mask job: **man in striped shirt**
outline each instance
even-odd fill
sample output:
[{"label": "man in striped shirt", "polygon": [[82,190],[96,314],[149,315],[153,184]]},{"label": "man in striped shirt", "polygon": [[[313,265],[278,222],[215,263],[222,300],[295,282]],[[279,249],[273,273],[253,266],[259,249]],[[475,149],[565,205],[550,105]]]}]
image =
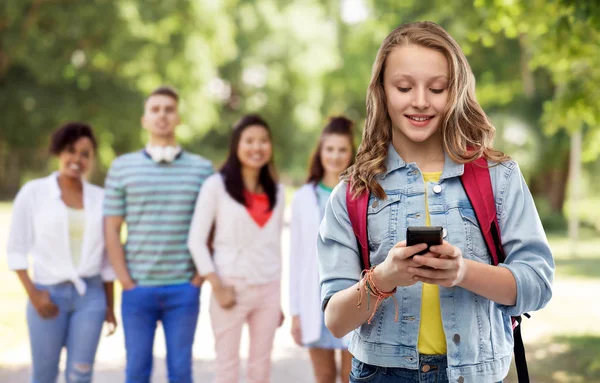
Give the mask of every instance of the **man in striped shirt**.
[{"label": "man in striped shirt", "polygon": [[[149,134],[149,142],[144,150],[124,155],[114,160],[106,179],[104,208],[106,245],[112,265],[122,286],[122,316],[127,354],[126,383],[148,383],[152,372],[153,344],[157,322],[161,321],[166,340],[168,376],[171,382],[192,382],[192,347],[199,311],[199,297],[201,280],[197,274],[187,244],[188,232],[198,193],[205,179],[214,172],[209,160],[182,150],[176,143],[175,129],[180,122],[178,110],[178,96],[174,88],[162,87],[152,92],[145,102],[142,124]],[[124,247],[120,239],[121,227],[125,221],[127,229],[127,239]]]}]

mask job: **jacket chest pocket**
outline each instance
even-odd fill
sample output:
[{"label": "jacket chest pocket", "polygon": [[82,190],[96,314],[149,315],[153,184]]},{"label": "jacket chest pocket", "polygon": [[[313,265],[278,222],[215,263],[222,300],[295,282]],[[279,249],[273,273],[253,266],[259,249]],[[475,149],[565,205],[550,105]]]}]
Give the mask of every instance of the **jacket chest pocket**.
[{"label": "jacket chest pocket", "polygon": [[397,233],[400,228],[402,220],[398,217],[402,217],[401,206],[402,199],[402,194],[391,194],[384,200],[380,200],[372,195],[369,200],[369,205],[367,211],[367,224],[369,240],[369,247],[372,252],[376,251],[383,246],[392,247],[397,238]]},{"label": "jacket chest pocket", "polygon": [[474,211],[471,207],[460,207],[459,211],[462,219],[466,243],[469,255],[484,260],[489,263],[491,259],[491,257],[488,250],[481,230]]}]

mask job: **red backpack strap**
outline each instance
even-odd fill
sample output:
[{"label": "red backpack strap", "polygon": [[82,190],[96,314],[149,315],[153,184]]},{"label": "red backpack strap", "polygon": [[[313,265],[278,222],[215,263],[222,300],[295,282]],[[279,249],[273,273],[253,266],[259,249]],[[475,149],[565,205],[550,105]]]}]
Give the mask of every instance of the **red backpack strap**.
[{"label": "red backpack strap", "polygon": [[[464,172],[461,177],[461,181],[473,208],[487,247],[492,257],[493,265],[497,266],[500,263],[504,262],[505,256],[501,241],[501,234],[497,218],[497,213],[495,205],[495,201],[488,164],[486,158],[480,158],[472,162],[464,165]],[[521,333],[521,316],[511,318],[514,338],[514,345],[515,361],[519,383],[530,383],[524,345]],[[529,317],[528,313],[523,315]]]},{"label": "red backpack strap", "polygon": [[359,247],[361,266],[363,270],[370,268],[370,263],[368,239],[367,224],[367,213],[369,197],[369,193],[368,190],[364,190],[361,194],[354,198],[351,191],[351,182],[348,182],[346,193],[346,204],[350,221]]},{"label": "red backpack strap", "polygon": [[464,165],[464,172],[461,177],[461,181],[475,213],[478,222],[487,247],[492,257],[493,264],[496,265],[504,261],[505,257],[501,242],[501,235],[498,223],[495,202],[487,160],[484,158],[480,158],[472,162]]}]

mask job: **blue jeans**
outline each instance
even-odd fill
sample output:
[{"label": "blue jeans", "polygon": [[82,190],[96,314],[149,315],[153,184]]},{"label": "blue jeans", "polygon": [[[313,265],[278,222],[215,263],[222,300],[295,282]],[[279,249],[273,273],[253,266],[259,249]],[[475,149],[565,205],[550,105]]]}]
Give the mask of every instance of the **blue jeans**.
[{"label": "blue jeans", "polygon": [[192,349],[199,311],[199,301],[200,289],[189,282],[175,285],[157,286],[138,286],[130,290],[123,291],[122,298],[122,317],[127,358],[126,375],[126,383],[149,383],[152,371],[154,338],[158,320],[162,323],[166,341],[168,377],[170,383],[192,383]]},{"label": "blue jeans", "polygon": [[420,355],[419,364],[419,369],[417,370],[398,368],[389,368],[370,365],[363,363],[354,358],[352,360],[352,367],[350,375],[350,383],[366,382],[375,383],[448,383],[448,379],[446,370],[447,366],[447,360],[445,355]]},{"label": "blue jeans", "polygon": [[35,284],[38,289],[48,291],[52,302],[58,306],[59,312],[57,317],[50,319],[45,319],[40,316],[30,302],[27,303],[27,319],[29,332],[32,361],[32,383],[53,383],[57,381],[60,357],[62,348],[66,346],[67,352],[67,360],[65,378],[67,383],[87,383],[92,381],[93,366],[106,312],[106,298],[102,279],[98,277],[84,278],[87,288],[84,296],[80,296],[75,289],[73,284],[69,282],[52,285]]}]

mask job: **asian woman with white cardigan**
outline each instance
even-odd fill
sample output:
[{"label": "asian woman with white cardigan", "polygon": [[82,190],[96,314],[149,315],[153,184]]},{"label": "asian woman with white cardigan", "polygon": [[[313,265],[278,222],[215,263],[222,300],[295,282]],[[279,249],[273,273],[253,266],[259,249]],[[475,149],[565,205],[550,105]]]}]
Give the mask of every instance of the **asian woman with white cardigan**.
[{"label": "asian woman with white cardigan", "polygon": [[[242,328],[248,323],[250,337],[250,345],[246,383],[264,383],[270,381],[271,369],[271,353],[276,329],[281,325],[283,318],[280,301],[281,257],[281,237],[283,224],[284,192],[282,185],[276,184],[273,173],[271,135],[267,123],[257,115],[248,115],[241,119],[234,128],[229,156],[220,171],[207,179],[198,196],[188,239],[188,245],[199,274],[211,283],[212,291],[210,310],[211,323],[215,339],[216,361],[216,383],[238,383],[240,362],[239,351]],[[214,224],[213,254],[211,257],[207,241]]]},{"label": "asian woman with white cardigan", "polygon": [[[343,382],[348,382],[351,365],[351,356],[347,349],[347,344],[344,339],[336,339],[325,326],[323,313],[321,309],[320,287],[317,252],[317,237],[320,223],[330,194],[339,181],[339,175],[353,163],[355,149],[353,143],[352,122],[344,117],[333,117],[322,131],[318,145],[311,159],[307,183],[296,192],[292,207],[290,257],[290,313],[292,317],[292,335],[296,343],[308,349],[317,383],[335,383],[338,373]],[[340,350],[342,362],[340,372],[336,371],[335,350]]]}]

